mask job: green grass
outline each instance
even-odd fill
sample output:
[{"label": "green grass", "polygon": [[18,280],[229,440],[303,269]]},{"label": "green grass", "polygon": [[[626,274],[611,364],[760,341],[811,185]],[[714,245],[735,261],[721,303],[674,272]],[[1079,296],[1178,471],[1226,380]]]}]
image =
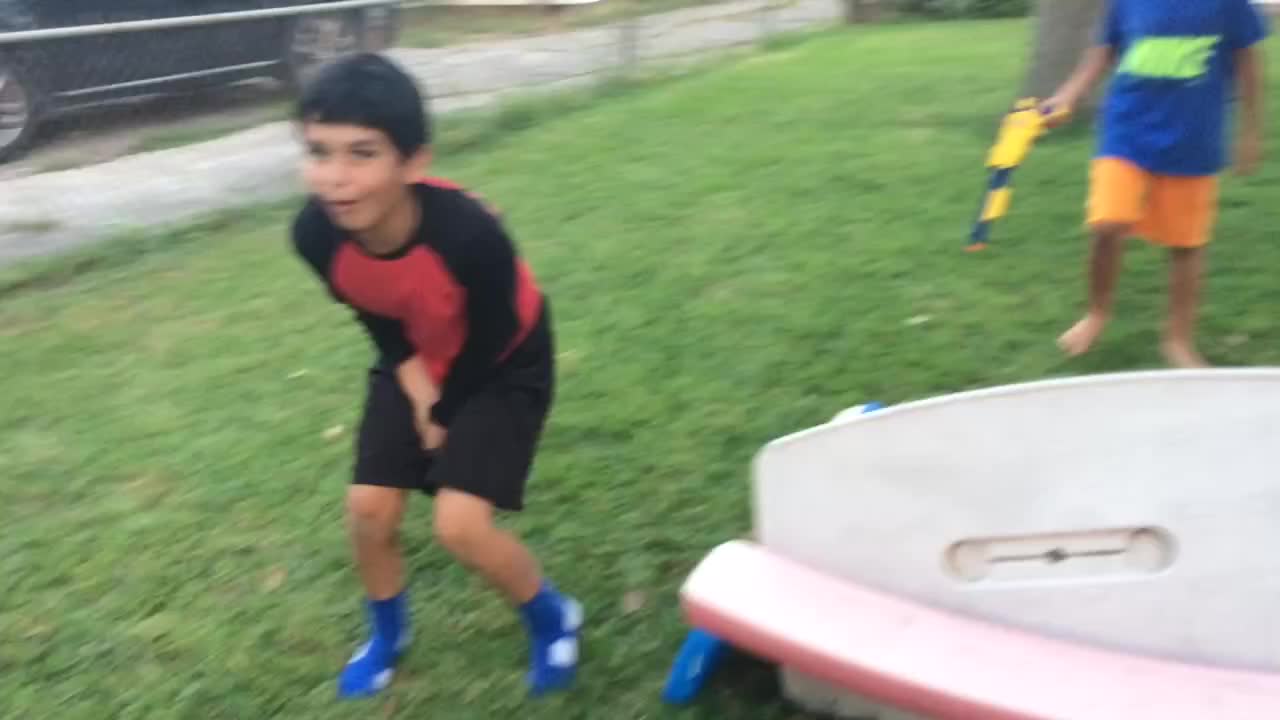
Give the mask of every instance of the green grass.
[{"label": "green grass", "polygon": [[[286,245],[287,206],[223,216],[184,232],[103,247],[66,266],[47,262],[7,272],[0,300],[0,573],[0,715],[8,719],[433,718],[780,720],[801,717],[777,700],[770,673],[752,665],[723,675],[697,706],[683,713],[662,707],[657,694],[682,635],[675,590],[706,549],[749,530],[748,461],[760,444],[867,399],[895,402],[973,387],[1060,375],[1154,366],[1165,297],[1163,258],[1145,245],[1132,248],[1119,297],[1119,315],[1094,355],[1064,362],[1052,340],[1081,310],[1084,245],[1079,228],[1090,139],[1084,127],[1043,142],[1017,177],[1015,204],[984,255],[961,252],[984,179],[980,161],[1020,76],[1028,27],[1020,21],[867,28],[786,46],[727,67],[635,92],[497,137],[443,157],[440,172],[473,186],[501,206],[556,305],[561,391],[523,515],[512,519],[562,585],[582,595],[590,611],[582,683],[572,695],[528,705],[522,695],[523,640],[510,612],[431,545],[425,503],[417,504],[406,525],[418,641],[396,686],[383,698],[357,707],[333,701],[333,677],[359,638],[362,620],[340,520],[368,348],[345,311],[329,302]],[[1203,349],[1219,363],[1273,364],[1280,360],[1270,272],[1280,255],[1263,211],[1280,181],[1275,163],[1253,180],[1227,179],[1201,329]]]}]

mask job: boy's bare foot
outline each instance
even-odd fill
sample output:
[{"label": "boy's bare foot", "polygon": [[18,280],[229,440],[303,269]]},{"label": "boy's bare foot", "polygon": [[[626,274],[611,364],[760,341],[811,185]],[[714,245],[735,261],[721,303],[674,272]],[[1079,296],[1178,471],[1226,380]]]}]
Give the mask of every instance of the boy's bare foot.
[{"label": "boy's bare foot", "polygon": [[1068,355],[1074,357],[1087,352],[1100,335],[1106,324],[1107,320],[1105,316],[1093,313],[1089,313],[1059,337],[1058,342],[1059,347]]},{"label": "boy's bare foot", "polygon": [[1211,366],[1190,344],[1178,342],[1164,342],[1161,347],[1162,353],[1166,362],[1172,367],[1181,369],[1204,368]]}]

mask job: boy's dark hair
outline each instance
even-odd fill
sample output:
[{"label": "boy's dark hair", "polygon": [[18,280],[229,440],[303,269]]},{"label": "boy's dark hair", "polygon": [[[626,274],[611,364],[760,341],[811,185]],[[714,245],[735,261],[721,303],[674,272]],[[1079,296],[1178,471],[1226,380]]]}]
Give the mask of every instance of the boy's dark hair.
[{"label": "boy's dark hair", "polygon": [[295,116],[301,122],[357,125],[384,132],[403,157],[407,157],[431,141],[431,131],[423,97],[413,78],[391,61],[375,53],[360,53],[334,60],[321,68],[304,89],[297,104]]}]

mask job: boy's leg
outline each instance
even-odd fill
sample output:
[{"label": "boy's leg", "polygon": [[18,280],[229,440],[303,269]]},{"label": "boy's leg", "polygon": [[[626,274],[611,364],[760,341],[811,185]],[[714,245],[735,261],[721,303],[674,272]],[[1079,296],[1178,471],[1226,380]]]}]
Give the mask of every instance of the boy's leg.
[{"label": "boy's leg", "polygon": [[366,485],[353,485],[347,492],[347,523],[357,569],[367,595],[374,600],[384,600],[400,593],[404,588],[403,564],[398,532],[407,502],[407,491],[395,488]]},{"label": "boy's leg", "polygon": [[452,423],[428,484],[438,485],[434,528],[438,540],[459,562],[483,578],[520,612],[531,640],[529,687],[534,695],[565,688],[574,680],[578,661],[578,631],[582,621],[582,608],[575,599],[561,594],[541,572],[532,553],[515,535],[494,525],[494,510],[521,511],[524,489],[552,398],[554,362],[548,323],[544,317],[543,325],[508,360],[499,379],[467,402]]},{"label": "boy's leg", "polygon": [[1162,353],[1167,363],[1178,368],[1195,368],[1208,367],[1208,362],[1198,353],[1194,340],[1194,328],[1204,262],[1205,248],[1172,248],[1171,254],[1169,314],[1165,337],[1162,343]]},{"label": "boy's leg", "polygon": [[437,540],[460,562],[481,576],[515,606],[523,605],[535,597],[542,584],[539,567],[531,552],[512,533],[494,526],[493,504],[484,498],[448,488],[442,488],[437,494],[434,517],[434,529]]},{"label": "boy's leg", "polygon": [[1088,305],[1084,316],[1058,338],[1060,349],[1072,357],[1087,352],[1101,334],[1112,313],[1115,287],[1121,266],[1124,244],[1143,219],[1143,203],[1146,186],[1145,173],[1130,163],[1116,158],[1097,158],[1091,165],[1087,221],[1091,236],[1090,257],[1088,267]]},{"label": "boy's leg", "polygon": [[1088,305],[1084,316],[1059,337],[1059,347],[1070,356],[1078,356],[1088,351],[1101,334],[1111,316],[1114,299],[1114,290],[1122,262],[1124,244],[1132,230],[1130,225],[1115,223],[1098,223],[1091,228],[1091,245],[1088,269]]},{"label": "boy's leg", "polygon": [[535,557],[514,534],[496,527],[493,522],[493,505],[487,500],[463,491],[443,488],[438,492],[435,516],[435,532],[440,543],[463,565],[483,578],[519,612],[530,638],[530,663],[527,679],[531,694],[539,695],[567,688],[575,678],[579,658],[578,632],[583,621],[583,610],[578,601],[561,593],[541,572]]},{"label": "boy's leg", "polygon": [[347,494],[347,523],[357,569],[365,591],[370,637],[352,656],[339,677],[339,696],[356,697],[369,696],[385,688],[391,681],[395,666],[409,640],[409,618],[403,561],[398,536],[409,489],[422,486],[431,462],[421,447],[409,403],[392,372],[376,370],[371,373],[363,418],[358,435],[354,482]]},{"label": "boy's leg", "polygon": [[1208,367],[1208,363],[1196,349],[1194,330],[1201,289],[1206,247],[1211,237],[1217,210],[1218,184],[1216,176],[1180,177],[1160,176],[1153,185],[1151,201],[1152,241],[1170,249],[1169,305],[1167,322],[1161,346],[1162,354],[1169,365],[1180,368]]}]

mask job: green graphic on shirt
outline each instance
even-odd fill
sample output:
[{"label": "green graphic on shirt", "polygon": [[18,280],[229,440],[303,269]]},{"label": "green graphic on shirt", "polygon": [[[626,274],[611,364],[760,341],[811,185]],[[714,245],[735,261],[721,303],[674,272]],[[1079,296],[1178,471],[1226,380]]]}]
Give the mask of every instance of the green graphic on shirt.
[{"label": "green graphic on shirt", "polygon": [[1208,60],[1221,37],[1216,35],[1203,36],[1177,36],[1144,38],[1134,43],[1126,53],[1117,72],[1149,78],[1190,80],[1206,75],[1208,68]]}]

